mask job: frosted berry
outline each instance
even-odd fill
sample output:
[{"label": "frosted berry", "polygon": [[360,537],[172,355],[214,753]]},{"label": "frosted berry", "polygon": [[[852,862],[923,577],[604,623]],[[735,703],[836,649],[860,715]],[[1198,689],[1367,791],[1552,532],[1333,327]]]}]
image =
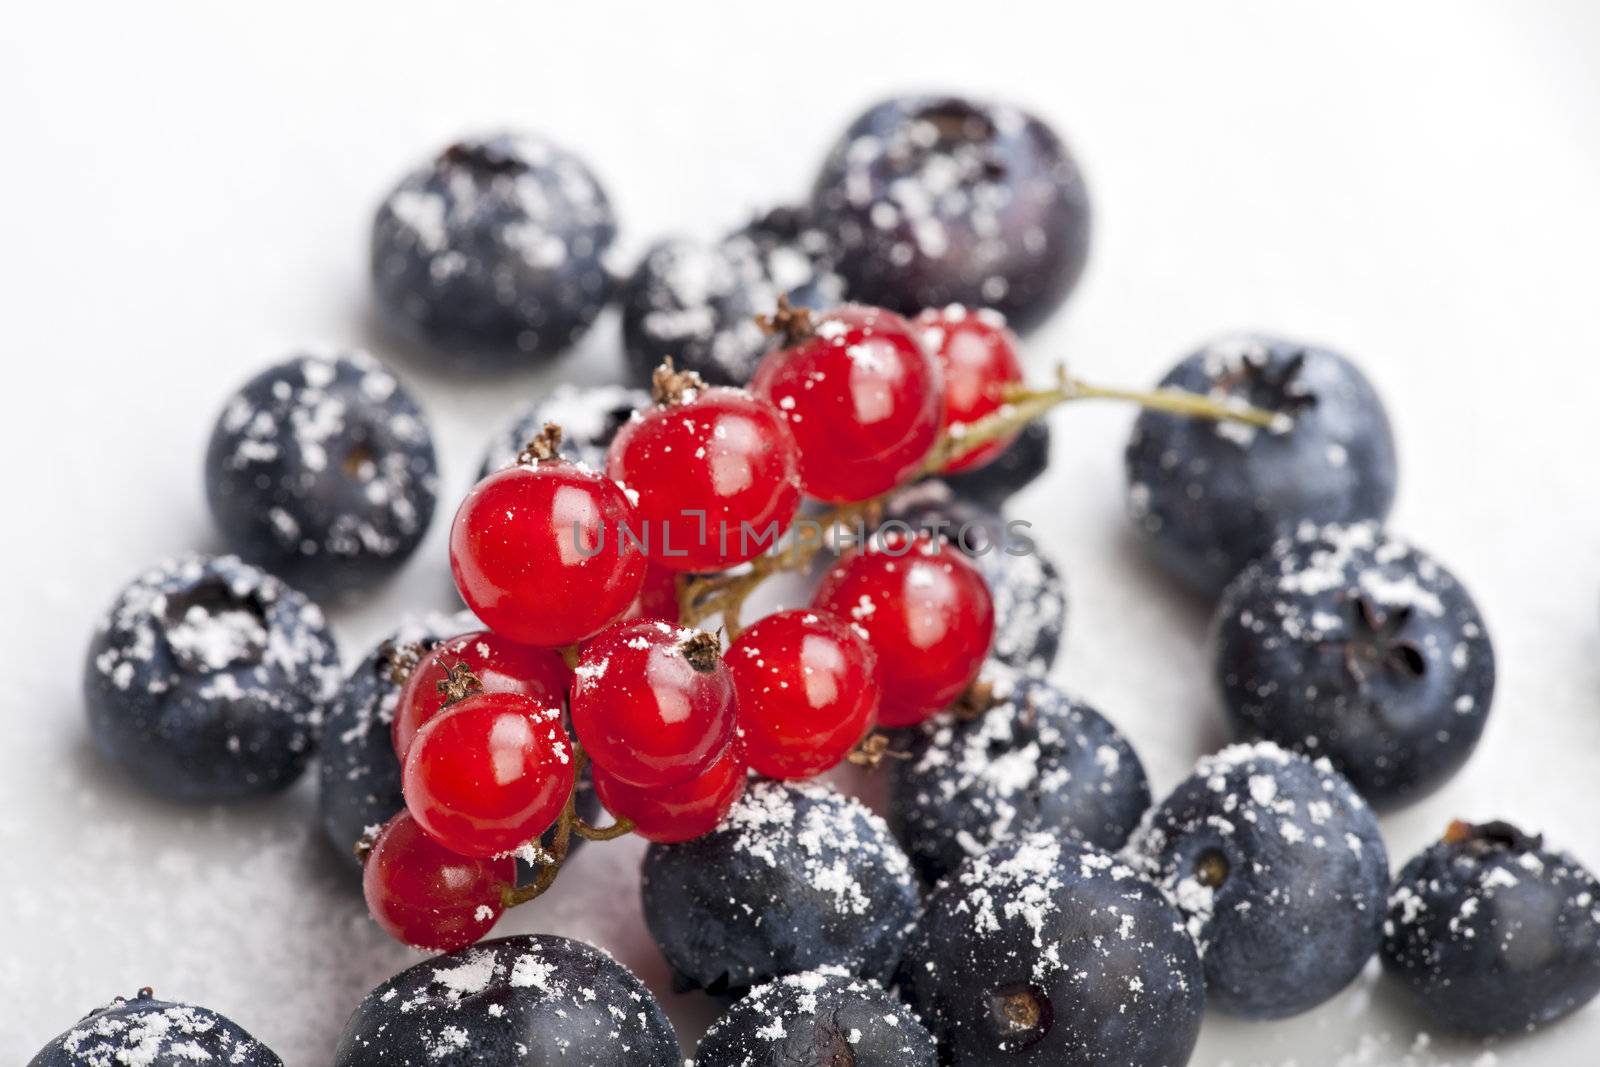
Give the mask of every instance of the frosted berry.
[{"label": "frosted berry", "polygon": [[775,318],[786,343],[766,356],[757,369],[751,387],[782,411],[801,450],[800,475],[806,495],[828,502],[860,501],[882,493],[914,475],[939,435],[943,413],[943,379],[938,360],[923,349],[907,321],[890,311],[858,305],[847,305],[814,319],[805,310],[786,308]]},{"label": "frosted berry", "polygon": [[550,647],[563,646],[590,636],[624,613],[640,591],[645,570],[645,557],[623,545],[622,527],[638,528],[635,512],[620,488],[598,473],[562,460],[542,459],[499,471],[480,481],[461,504],[451,529],[450,560],[457,587],[469,607],[492,630],[518,643]]},{"label": "frosted berry", "polygon": [[719,658],[716,637],[652,619],[616,625],[590,642],[583,650],[570,700],[573,729],[598,771],[610,777],[646,789],[686,782],[706,769],[733,737],[735,699],[732,679]]},{"label": "frosted berry", "polygon": [[373,223],[370,266],[376,304],[384,324],[401,337],[426,347],[456,364],[488,368],[513,368],[549,360],[576,341],[591,325],[611,294],[612,278],[603,260],[616,235],[616,222],[606,194],[583,161],[556,144],[531,133],[502,133],[460,140],[406,175],[380,205]]},{"label": "frosted berry", "polygon": [[875,673],[876,659],[867,641],[836,616],[826,612],[803,610],[774,613],[751,626],[730,646],[725,660],[737,690],[739,731],[751,768],[770,778],[809,778],[832,768],[848,754],[874,724],[881,694]]},{"label": "frosted berry", "polygon": [[571,743],[561,722],[560,708],[512,693],[482,693],[466,698],[426,724],[415,736],[405,760],[403,786],[407,807],[426,833],[450,851],[471,857],[489,857],[509,853],[533,841],[554,824],[574,787],[574,764]]},{"label": "frosted berry", "polygon": [[450,671],[466,667],[482,692],[519,694],[535,699],[545,706],[564,707],[571,674],[559,655],[548,649],[519,645],[489,631],[477,631],[450,638],[426,653],[411,669],[399,697],[392,722],[392,737],[396,753],[402,760],[419,729],[444,709],[449,700],[445,687],[450,684]]},{"label": "frosted berry", "polygon": [[206,1007],[158,1000],[149,988],[130,998],[119,997],[92,1012],[40,1049],[28,1063],[28,1067],[183,1067],[197,1063],[227,1064],[231,1067],[283,1067],[283,1060],[233,1021]]},{"label": "frosted berry", "polygon": [[[645,552],[658,567],[681,572],[710,572],[740,564],[772,546],[799,508],[799,449],[784,419],[771,404],[744,391],[722,387],[706,389],[689,385],[680,393],[662,393],[663,402],[643,412],[623,426],[609,448],[606,474],[629,490],[640,520]],[[665,382],[674,378],[669,371],[657,380]]]},{"label": "frosted berry", "polygon": [[374,839],[363,870],[363,889],[369,911],[382,928],[402,943],[430,951],[452,951],[480,940],[497,922],[504,909],[502,891],[516,882],[516,863],[510,858],[467,858],[448,851],[427,835],[409,812],[403,810],[386,823]]},{"label": "frosted berry", "polygon": [[898,727],[913,725],[951,704],[976,677],[989,650],[995,625],[992,601],[983,577],[957,548],[924,534],[911,539],[892,534],[843,558],[826,575],[812,602],[815,607],[852,621],[876,653],[878,679],[882,693],[878,717],[881,726]]},{"label": "frosted berry", "polygon": [[667,844],[691,840],[714,830],[744,791],[748,778],[748,767],[738,741],[733,741],[709,765],[693,778],[672,785],[649,788],[634,787],[597,769],[594,773],[594,787],[602,805],[616,817],[632,820],[636,834],[650,841]]},{"label": "frosted berry", "polygon": [[1015,107],[961,97],[917,96],[888,99],[862,114],[835,145],[817,179],[812,198],[817,223],[838,248],[836,264],[852,297],[909,314],[954,302],[997,308],[1025,330],[1039,323],[1070,294],[1086,262],[1090,233],[1090,206],[1083,178],[1069,150],[1042,120]]},{"label": "frosted berry", "polygon": [[[1005,401],[1005,390],[1024,381],[1024,374],[1015,339],[1000,313],[951,305],[944,308],[924,310],[912,323],[925,347],[937,355],[944,371],[945,428],[952,433],[996,411]],[[1016,439],[1016,433],[980,446],[952,460],[942,470],[948,474],[973,470],[996,460]]]}]

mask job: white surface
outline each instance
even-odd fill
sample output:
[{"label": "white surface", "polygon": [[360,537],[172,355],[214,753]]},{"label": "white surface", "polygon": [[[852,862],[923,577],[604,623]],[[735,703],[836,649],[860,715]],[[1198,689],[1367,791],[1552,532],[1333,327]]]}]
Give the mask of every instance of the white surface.
[{"label": "white surface", "polygon": [[[370,208],[403,168],[461,131],[514,123],[544,130],[587,156],[613,194],[632,249],[667,229],[714,231],[758,206],[802,192],[830,139],[873,97],[910,86],[997,94],[1036,108],[1065,133],[1087,169],[1098,217],[1090,271],[1071,305],[1030,342],[1037,369],[1064,355],[1086,376],[1145,384],[1194,342],[1223,329],[1259,326],[1334,344],[1360,360],[1386,396],[1402,443],[1403,480],[1394,524],[1457,569],[1488,613],[1503,675],[1480,754],[1443,794],[1384,823],[1398,863],[1456,816],[1513,818],[1600,864],[1600,522],[1594,404],[1600,393],[1600,207],[1600,18],[1580,5],[1014,5],[686,5],[361,4],[194,5],[28,5],[0,36],[0,279],[7,411],[0,432],[9,502],[0,535],[0,647],[10,676],[0,695],[0,1062],[17,1063],[95,1004],[143,985],[222,1009],[299,1066],[324,1063],[345,1017],[366,990],[409,960],[366,921],[356,887],[313,829],[311,789],[236,810],[180,811],[129,790],[88,751],[76,687],[89,627],[122,582],[157,556],[213,543],[198,481],[202,448],[220,398],[257,367],[308,337],[369,343],[363,254]],[[1121,515],[1120,450],[1131,412],[1090,406],[1058,413],[1054,472],[1018,503],[1071,579],[1074,610],[1058,675],[1129,732],[1161,792],[1219,737],[1219,716],[1203,682],[1205,612],[1144,566]],[[1380,986],[1355,990],[1299,1021],[1263,1026],[1208,1020],[1196,1065],[1477,1063],[1481,1048],[1420,1039]],[[606,943],[661,990],[665,969],[640,931],[631,844],[590,847],[554,897],[513,915],[500,930],[554,929]],[[402,363],[433,417],[452,495],[464,489],[489,426],[510,403],[560,377],[600,381],[617,371],[617,322],[609,315],[580,350],[546,376],[461,385]],[[403,579],[336,623],[350,662],[402,612],[448,601],[442,539],[449,506]],[[1600,1039],[1600,1006],[1561,1026],[1494,1051],[1507,1064],[1587,1063]],[[703,1002],[670,1001],[688,1037],[708,1016]]]}]

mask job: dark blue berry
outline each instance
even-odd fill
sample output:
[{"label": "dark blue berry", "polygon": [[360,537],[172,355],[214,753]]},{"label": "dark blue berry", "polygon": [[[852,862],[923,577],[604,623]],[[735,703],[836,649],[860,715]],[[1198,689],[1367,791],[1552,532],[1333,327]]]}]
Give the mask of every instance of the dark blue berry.
[{"label": "dark blue berry", "polygon": [[[375,647],[349,675],[327,708],[319,764],[319,810],[324,833],[334,849],[359,869],[357,846],[404,807],[401,767],[392,740],[393,717],[407,665],[442,639],[481,628],[481,624],[468,612],[448,617],[433,615],[406,623]],[[577,813],[592,824],[600,817],[600,805],[587,772],[577,784]],[[523,880],[531,879],[531,873],[519,859],[519,871]],[[569,853],[583,846],[584,838],[572,838]]]},{"label": "dark blue berry", "polygon": [[412,966],[372,990],[356,1008],[333,1055],[333,1067],[568,1067],[680,1067],[682,1060],[673,1027],[648,989],[627,969],[593,945],[552,935],[526,935],[492,940]]},{"label": "dark blue berry", "polygon": [[91,733],[99,750],[150,790],[177,800],[204,802],[236,800],[280,790],[299,777],[316,748],[322,707],[338,686],[340,670],[336,646],[319,607],[281,581],[232,557],[188,555],[155,566],[125,588],[96,630],[87,653],[84,690]]},{"label": "dark blue berry", "polygon": [[1478,1036],[1501,1035],[1531,1030],[1573,1013],[1600,993],[1600,883],[1580,862],[1503,822],[1478,825],[1454,823],[1443,839],[1411,860],[1397,876],[1390,896],[1382,953],[1385,971],[1410,991],[1419,1010],[1433,1022]]},{"label": "dark blue berry", "polygon": [[1138,418],[1126,452],[1129,513],[1158,563],[1200,592],[1214,596],[1246,564],[1305,521],[1347,523],[1385,519],[1393,502],[1398,475],[1394,440],[1384,408],[1372,386],[1354,365],[1338,353],[1265,336],[1243,335],[1221,339],[1187,356],[1161,381],[1161,386],[1240,400],[1283,415],[1271,429],[1144,411]]},{"label": "dark blue berry", "polygon": [[938,1062],[933,1039],[908,1008],[877,983],[828,968],[787,976],[753,989],[712,1025],[701,1041],[694,1060],[695,1067],[936,1067]]},{"label": "dark blue berry", "polygon": [[946,484],[959,496],[975,501],[992,509],[999,509],[1009,498],[1039,477],[1048,468],[1050,449],[1050,430],[1047,421],[1030,422],[1020,433],[1015,441],[993,460],[974,470],[941,475],[939,480]]},{"label": "dark blue berry", "polygon": [[934,890],[909,941],[899,974],[900,990],[940,1044],[941,1063],[975,1067],[1126,1067],[1182,1067],[1196,1043],[1206,997],[1200,961],[1179,915],[1158,889],[1110,854],[1046,834],[1030,834],[1005,842],[969,859]]},{"label": "dark blue berry", "polygon": [[1350,784],[1330,768],[1265,742],[1252,746],[1237,745],[1200,761],[1193,774],[1145,818],[1127,853],[1147,868],[1177,903],[1202,952],[1209,1002],[1226,1012],[1249,1018],[1280,1018],[1303,1012],[1330,998],[1352,981],[1377,949],[1388,881],[1387,856],[1375,817]]},{"label": "dark blue berry", "polygon": [[710,384],[744,386],[760,359],[776,342],[757,325],[755,316],[773,314],[781,295],[797,306],[819,309],[831,308],[844,300],[843,282],[831,269],[826,239],[808,224],[801,212],[778,208],[712,245],[689,238],[670,238],[650,248],[621,295],[624,339],[632,378],[647,387],[657,366],[670,356],[678,369],[696,372]]},{"label": "dark blue berry", "polygon": [[46,1045],[29,1062],[29,1067],[193,1067],[198,1063],[226,1064],[230,1067],[282,1067],[282,1060],[231,1020],[207,1008],[158,1000],[147,988],[130,999],[119,997],[90,1014]]},{"label": "dark blue berry", "polygon": [[1248,567],[1227,586],[1215,618],[1215,675],[1233,727],[1243,736],[1268,739],[1312,757],[1325,756],[1374,806],[1385,808],[1411,802],[1436,789],[1460,768],[1475,748],[1490,710],[1496,675],[1494,653],[1481,616],[1464,586],[1431,558],[1371,524],[1317,527],[1308,523]]},{"label": "dark blue berry", "polygon": [[386,324],[400,336],[461,364],[512,367],[549,359],[572,345],[590,327],[609,297],[613,283],[604,261],[617,232],[609,199],[587,166],[568,151],[536,135],[504,133],[460,141],[407,175],[379,206],[372,231],[371,270],[378,310]]},{"label": "dark blue berry", "polygon": [[388,369],[365,353],[353,351],[303,352],[256,375],[227,402],[213,432],[205,463],[206,490],[211,510],[231,548],[314,595],[339,597],[365,590],[390,575],[411,556],[425,534],[436,505],[438,469],[429,427],[414,400]]},{"label": "dark blue berry", "polygon": [[754,781],[721,825],[710,834],[682,844],[650,846],[643,865],[642,889],[646,924],[683,986],[731,996],[779,976],[826,966],[839,966],[851,974],[882,980],[892,973],[919,901],[908,861],[882,821],[855,800],[817,783]]},{"label": "dark blue berry", "polygon": [[851,125],[826,160],[812,193],[816,224],[831,240],[851,299],[908,314],[953,303],[999,310],[1018,331],[1034,327],[1068,296],[1082,271],[1088,252],[1090,210],[1083,179],[1073,158],[1055,134],[1037,118],[1012,107],[951,97],[892,98],[871,108]]},{"label": "dark blue berry", "polygon": [[894,761],[889,795],[889,821],[924,881],[930,884],[945,876],[969,856],[1024,833],[1043,831],[1112,851],[1123,846],[1152,801],[1143,766],[1125,738],[1094,709],[1067,696],[1046,680],[1016,673],[991,661],[963,703],[912,730],[905,758]]},{"label": "dark blue berry", "polygon": [[334,849],[359,868],[355,849],[358,843],[404,807],[401,785],[401,769],[392,740],[392,721],[403,678],[403,660],[414,649],[424,651],[445,638],[477,628],[476,620],[464,613],[453,617],[432,616],[407,622],[367,654],[344,681],[336,696],[328,704],[319,763],[319,811],[324,832]]},{"label": "dark blue berry", "polygon": [[1029,534],[1029,523],[1008,519],[988,507],[956,495],[946,483],[936,479],[919,483],[897,494],[885,509],[885,525],[891,532],[902,528],[889,524],[899,522],[913,530],[925,530],[958,546],[974,563],[990,588],[996,624],[990,655],[1003,664],[1041,674],[1047,671],[1056,659],[1064,631],[1068,606],[1064,582],[1056,566]]},{"label": "dark blue berry", "polygon": [[514,464],[525,447],[549,422],[560,426],[562,433],[559,451],[562,456],[600,471],[605,469],[606,451],[613,437],[635,412],[649,409],[653,404],[649,393],[616,385],[580,386],[564,383],[556,386],[545,396],[520,408],[509,422],[490,440],[479,471],[480,479],[497,470]]}]

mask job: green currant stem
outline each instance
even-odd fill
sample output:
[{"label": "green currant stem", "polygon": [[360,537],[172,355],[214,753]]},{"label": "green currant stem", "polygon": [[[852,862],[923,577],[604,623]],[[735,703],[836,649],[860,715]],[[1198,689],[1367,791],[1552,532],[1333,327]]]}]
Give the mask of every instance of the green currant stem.
[{"label": "green currant stem", "polygon": [[[952,462],[985,445],[1009,437],[1058,406],[1075,400],[1098,399],[1131,401],[1146,409],[1220,421],[1235,421],[1266,428],[1279,426],[1287,417],[1243,403],[1170,388],[1144,391],[1099,387],[1067,375],[1064,367],[1057,367],[1057,384],[1046,389],[1018,388],[1010,393],[1004,406],[978,420],[946,430],[935,443],[918,474],[905,484],[942,472]],[[751,561],[746,569],[724,574],[678,578],[680,622],[691,627],[714,615],[720,615],[731,639],[738,638],[743,603],[767,577],[778,572],[807,568],[823,546],[826,538],[798,538]],[[903,485],[877,497],[840,506],[813,520],[820,529],[830,530],[838,526],[852,527],[881,507]]]},{"label": "green currant stem", "polygon": [[[576,788],[569,795],[555,826],[555,836],[550,846],[544,849],[538,872],[533,881],[523,886],[506,885],[502,891],[502,906],[508,909],[528,902],[541,896],[553,886],[571,851],[574,836],[596,841],[614,840],[632,832],[634,823],[626,819],[618,819],[610,826],[598,828],[591,826],[576,814]],[[580,778],[588,763],[588,757],[574,738],[574,783]]]}]

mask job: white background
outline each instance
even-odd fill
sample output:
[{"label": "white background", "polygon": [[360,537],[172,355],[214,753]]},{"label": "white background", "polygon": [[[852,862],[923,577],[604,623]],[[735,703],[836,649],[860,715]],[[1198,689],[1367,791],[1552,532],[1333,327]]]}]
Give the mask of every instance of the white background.
[{"label": "white background", "polygon": [[[95,1004],[145,985],[228,1013],[298,1066],[324,1064],[345,1017],[364,992],[410,959],[366,921],[354,881],[314,830],[312,790],[228,811],[179,810],[131,790],[89,750],[78,695],[81,654],[95,617],[132,573],[176,549],[215,547],[199,487],[202,449],[221,398],[254,370],[306,338],[371,344],[363,266],[367,218],[402,169],[462,131],[521,124],[568,142],[590,161],[615,199],[631,250],[671,228],[711,233],[805,189],[825,147],[877,95],[920,86],[999,95],[1037,109],[1075,146],[1097,210],[1091,267],[1073,302],[1029,343],[1037,371],[1064,357],[1094,379],[1147,384],[1190,345],[1220,330],[1257,326],[1342,347],[1381,387],[1399,432],[1404,477],[1394,524],[1453,566],[1480,599],[1498,646],[1502,680],[1483,747],[1464,773],[1435,798],[1384,822],[1396,863],[1457,816],[1513,818],[1600,864],[1600,488],[1596,406],[1600,393],[1600,75],[1600,17],[1578,4],[814,4],[802,5],[355,4],[31,5],[0,33],[0,456],[7,494],[0,539],[0,909],[0,1062],[17,1063]],[[1017,502],[1071,579],[1073,612],[1058,676],[1128,731],[1162,792],[1221,734],[1204,678],[1204,610],[1146,567],[1122,519],[1120,453],[1131,412],[1087,405],[1058,413],[1054,471]],[[1426,1037],[1379,983],[1367,982],[1310,1016],[1280,1025],[1208,1021],[1195,1064],[1475,1064],[1483,1049]],[[487,430],[513,402],[561,378],[602,381],[618,373],[618,327],[609,315],[581,348],[545,375],[466,383],[401,363],[433,418],[452,497],[464,490]],[[632,844],[590,847],[555,896],[512,915],[500,930],[557,930],[605,943],[660,990],[665,968],[640,931]],[[443,544],[448,506],[403,578],[336,623],[351,662],[404,611],[449,604]],[[1600,1040],[1600,1007],[1547,1033],[1495,1048],[1499,1063],[1587,1063]],[[691,1041],[709,1010],[692,997],[669,1003]]]}]

